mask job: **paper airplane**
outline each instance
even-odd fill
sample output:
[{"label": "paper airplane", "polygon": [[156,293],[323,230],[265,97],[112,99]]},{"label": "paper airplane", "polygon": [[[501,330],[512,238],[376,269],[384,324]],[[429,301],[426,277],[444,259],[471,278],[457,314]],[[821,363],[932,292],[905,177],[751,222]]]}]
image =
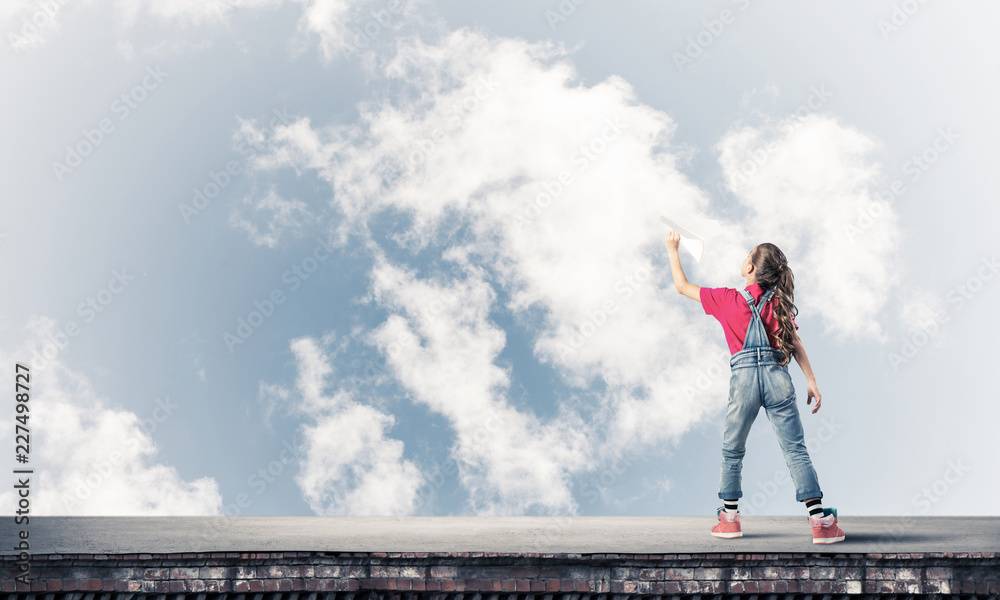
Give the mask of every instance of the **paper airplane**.
[{"label": "paper airplane", "polygon": [[696,261],[699,262],[703,253],[705,241],[721,233],[722,229],[719,221],[697,217],[685,216],[668,217],[661,214],[660,218],[662,222],[681,235],[680,245],[693,255]]}]

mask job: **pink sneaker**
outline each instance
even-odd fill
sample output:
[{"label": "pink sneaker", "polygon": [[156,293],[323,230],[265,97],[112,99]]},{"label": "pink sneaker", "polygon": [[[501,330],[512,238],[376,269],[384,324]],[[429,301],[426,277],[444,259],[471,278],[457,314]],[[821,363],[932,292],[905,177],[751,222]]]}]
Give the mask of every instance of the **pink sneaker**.
[{"label": "pink sneaker", "polygon": [[837,514],[835,508],[824,508],[824,516],[820,518],[809,517],[813,532],[813,544],[828,544],[843,541],[845,538],[845,533],[837,524]]},{"label": "pink sneaker", "polygon": [[722,506],[717,509],[717,515],[720,521],[711,530],[711,535],[716,537],[727,538],[731,538],[742,537],[740,518],[739,513],[731,514],[727,513]]}]

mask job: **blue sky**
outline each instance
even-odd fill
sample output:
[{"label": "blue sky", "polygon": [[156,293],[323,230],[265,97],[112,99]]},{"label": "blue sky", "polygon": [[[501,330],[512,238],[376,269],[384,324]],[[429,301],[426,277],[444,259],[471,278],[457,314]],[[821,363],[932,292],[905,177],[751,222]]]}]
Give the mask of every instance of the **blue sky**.
[{"label": "blue sky", "polygon": [[[673,289],[659,213],[718,219],[724,232],[708,241],[701,262],[681,254],[689,280],[706,287],[742,287],[740,264],[753,245],[769,240],[783,249],[796,276],[797,319],[824,401],[818,414],[806,408],[803,372],[791,364],[807,440],[827,504],[844,514],[995,515],[1000,494],[987,445],[1000,412],[989,376],[989,332],[996,330],[996,177],[1000,62],[990,33],[997,7],[859,1],[823,6],[786,2],[487,3],[296,0],[113,2],[7,2],[0,11],[0,120],[3,124],[0,268],[8,287],[0,312],[0,361],[12,381],[16,362],[32,366],[31,453],[37,514],[450,515],[711,515],[716,506],[729,355],[719,323]],[[803,514],[764,412],[751,432],[743,475],[745,514]],[[13,408],[0,415],[0,440],[13,446]],[[14,493],[0,490],[0,502],[13,512]]]}]

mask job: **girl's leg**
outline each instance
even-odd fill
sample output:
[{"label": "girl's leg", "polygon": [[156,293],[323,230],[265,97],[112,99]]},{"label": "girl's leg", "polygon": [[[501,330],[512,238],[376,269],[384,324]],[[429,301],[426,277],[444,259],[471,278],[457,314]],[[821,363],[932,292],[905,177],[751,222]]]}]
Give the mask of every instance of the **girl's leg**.
[{"label": "girl's leg", "polygon": [[804,500],[805,505],[810,517],[819,518],[823,517],[824,513],[821,500],[820,498],[812,498]]},{"label": "girl's leg", "polygon": [[761,370],[766,379],[764,387],[764,407],[777,437],[787,465],[796,488],[796,500],[801,502],[813,498],[823,498],[816,472],[813,466],[804,442],[804,434],[793,384],[785,366],[771,365]]},{"label": "girl's leg", "polygon": [[729,401],[723,438],[721,474],[719,498],[724,500],[729,499],[738,499],[742,497],[741,480],[742,460],[745,454],[745,443],[752,425],[760,409],[759,382],[756,368],[752,367],[733,368],[731,376]]}]

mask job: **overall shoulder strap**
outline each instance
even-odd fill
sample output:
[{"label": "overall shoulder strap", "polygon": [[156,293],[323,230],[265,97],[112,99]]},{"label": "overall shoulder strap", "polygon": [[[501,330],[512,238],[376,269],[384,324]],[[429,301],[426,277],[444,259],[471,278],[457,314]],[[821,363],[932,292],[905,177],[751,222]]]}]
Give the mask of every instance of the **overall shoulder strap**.
[{"label": "overall shoulder strap", "polygon": [[759,312],[759,308],[769,301],[773,295],[775,288],[772,287],[763,294],[759,303],[755,304],[751,293],[744,288],[744,289],[739,290],[748,304],[752,308],[753,312]]},{"label": "overall shoulder strap", "polygon": [[776,290],[773,286],[764,293],[758,306],[761,306],[770,300]]}]

